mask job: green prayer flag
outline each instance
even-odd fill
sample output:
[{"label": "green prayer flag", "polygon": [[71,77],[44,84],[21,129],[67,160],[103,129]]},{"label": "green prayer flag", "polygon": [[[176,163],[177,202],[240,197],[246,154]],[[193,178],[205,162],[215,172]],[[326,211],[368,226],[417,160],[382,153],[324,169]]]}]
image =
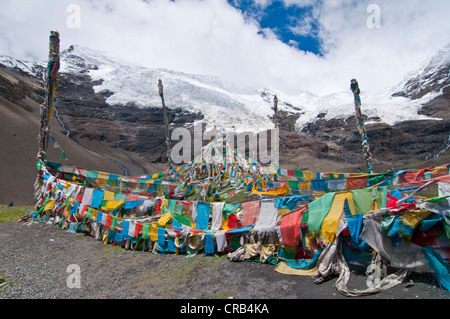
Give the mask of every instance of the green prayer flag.
[{"label": "green prayer flag", "polygon": [[110,230],[113,231],[115,230],[117,224],[117,220],[116,218],[112,218],[111,225],[111,226]]},{"label": "green prayer flag", "polygon": [[168,199],[168,209],[171,215],[174,216],[175,216],[176,211],[178,202],[179,201],[175,200],[170,199],[169,201]]},{"label": "green prayer flag", "polygon": [[430,198],[425,200],[425,202],[438,202],[449,197],[450,197],[450,195],[446,195],[448,196],[436,197]]},{"label": "green prayer flag", "polygon": [[90,219],[93,218],[93,209],[90,207],[89,207],[86,212],[86,218]]},{"label": "green prayer flag", "polygon": [[299,182],[297,181],[291,182],[293,181],[289,181],[288,184],[290,189],[299,189]]},{"label": "green prayer flag", "polygon": [[355,209],[357,214],[364,213],[371,211],[373,206],[373,202],[376,201],[379,209],[386,207],[387,197],[387,187],[384,186],[382,187],[367,189],[352,190],[351,192],[354,203]]},{"label": "green prayer flag", "polygon": [[321,226],[324,219],[327,215],[332,205],[334,199],[335,193],[328,193],[320,197],[314,201],[309,203],[308,206],[309,213],[308,216],[308,229],[312,232],[316,234],[320,232]]},{"label": "green prayer flag", "polygon": [[150,223],[145,223],[147,224],[143,224],[142,237],[144,239],[150,239]]},{"label": "green prayer flag", "polygon": [[303,176],[303,171],[299,171],[301,170],[297,171],[297,170],[295,171],[294,172],[294,176],[298,178],[302,178]]},{"label": "green prayer flag", "polygon": [[86,173],[86,177],[89,178],[96,178],[98,177],[98,173],[97,171],[89,170]]},{"label": "green prayer flag", "polygon": [[443,224],[445,232],[447,239],[450,239],[450,225],[444,218]]},{"label": "green prayer flag", "polygon": [[241,207],[241,203],[239,202],[235,202],[237,203],[225,203],[223,208],[223,212],[226,218],[233,213],[234,213]]},{"label": "green prayer flag", "polygon": [[67,159],[67,155],[61,150],[59,150],[59,152],[62,160],[63,158],[64,160]]},{"label": "green prayer flag", "polygon": [[126,196],[128,196],[124,193],[115,193],[114,198],[115,201],[124,201],[126,200]]},{"label": "green prayer flag", "polygon": [[175,220],[176,220],[181,224],[186,226],[190,226],[191,222],[187,217],[177,214],[175,216]]},{"label": "green prayer flag", "polygon": [[384,175],[375,175],[377,176],[369,177],[368,180],[368,185],[371,186],[375,185],[383,181],[384,180],[386,176]]}]

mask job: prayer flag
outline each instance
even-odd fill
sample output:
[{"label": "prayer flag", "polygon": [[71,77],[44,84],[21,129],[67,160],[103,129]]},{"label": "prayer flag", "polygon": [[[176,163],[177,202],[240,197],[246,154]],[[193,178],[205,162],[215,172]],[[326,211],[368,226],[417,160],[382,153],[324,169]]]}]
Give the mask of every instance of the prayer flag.
[{"label": "prayer flag", "polygon": [[206,230],[208,227],[209,220],[210,214],[210,203],[206,202],[198,202],[197,205],[197,219],[196,228],[202,230]]},{"label": "prayer flag", "polygon": [[106,219],[105,228],[110,229],[111,229],[111,225],[113,217],[110,215],[108,215]]}]

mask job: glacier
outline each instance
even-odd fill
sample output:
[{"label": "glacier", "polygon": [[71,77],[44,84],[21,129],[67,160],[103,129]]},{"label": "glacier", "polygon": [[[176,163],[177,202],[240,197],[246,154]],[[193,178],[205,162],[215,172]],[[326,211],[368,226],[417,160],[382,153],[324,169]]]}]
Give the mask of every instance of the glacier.
[{"label": "glacier", "polygon": [[[94,88],[95,92],[111,92],[105,102],[110,105],[135,105],[140,108],[153,107],[163,107],[158,91],[158,80],[161,79],[164,86],[164,99],[166,107],[174,109],[179,108],[187,111],[203,113],[207,130],[218,129],[229,132],[259,132],[273,129],[273,96],[278,95],[278,110],[287,112],[298,117],[295,126],[296,130],[301,131],[307,124],[316,121],[319,114],[326,120],[334,118],[344,119],[354,115],[353,92],[348,91],[321,96],[299,91],[297,95],[289,95],[272,88],[240,88],[217,77],[208,75],[189,74],[162,68],[153,69],[113,56],[112,54],[77,45],[73,45],[61,52],[61,66],[59,72],[70,74],[88,74],[96,84]],[[427,58],[395,85],[376,91],[364,91],[364,84],[360,83],[361,88],[362,112],[369,118],[368,125],[375,122],[382,122],[392,126],[403,121],[429,119],[440,120],[417,114],[422,105],[439,96],[442,92],[430,92],[417,99],[410,99],[403,96],[395,96],[395,93],[404,89],[411,79],[423,77],[423,72],[430,72],[449,61],[450,50],[448,46],[443,50],[439,51],[437,55]],[[23,71],[35,75],[45,67],[46,63],[21,61],[5,56],[0,56],[0,62],[8,67],[19,68]]]}]

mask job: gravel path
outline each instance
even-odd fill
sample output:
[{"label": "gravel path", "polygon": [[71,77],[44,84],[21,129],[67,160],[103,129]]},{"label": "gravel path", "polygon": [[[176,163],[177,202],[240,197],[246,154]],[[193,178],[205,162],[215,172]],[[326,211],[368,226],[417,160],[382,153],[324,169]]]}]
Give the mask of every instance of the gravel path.
[{"label": "gravel path", "polygon": [[[277,299],[306,300],[319,299],[355,299],[343,296],[334,288],[335,278],[317,286],[311,277],[286,275],[275,272],[275,266],[256,262],[229,262],[225,256],[207,256],[202,253],[190,258],[176,254],[159,255],[148,252],[126,250],[117,246],[106,245],[83,233],[74,234],[51,225],[43,224],[28,225],[24,223],[7,222],[0,224],[0,299],[178,299],[257,299]],[[450,293],[441,290],[437,282],[431,274],[423,275],[413,274],[412,280],[381,293],[356,299],[450,299]],[[364,269],[356,269],[350,280],[349,288],[365,289]],[[80,272],[80,288],[69,288],[67,282],[73,272],[67,272],[69,265],[78,265]]]}]

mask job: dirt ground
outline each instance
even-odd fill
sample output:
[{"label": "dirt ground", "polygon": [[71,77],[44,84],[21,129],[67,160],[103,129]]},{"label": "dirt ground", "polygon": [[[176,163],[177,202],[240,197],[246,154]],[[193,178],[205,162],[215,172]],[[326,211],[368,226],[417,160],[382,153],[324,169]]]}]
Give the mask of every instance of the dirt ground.
[{"label": "dirt ground", "polygon": [[[72,233],[52,225],[5,222],[0,224],[0,299],[9,300],[15,308],[17,300],[105,300],[122,302],[126,300],[139,300],[142,304],[157,307],[164,306],[166,312],[181,318],[185,311],[198,311],[207,309],[200,306],[214,306],[216,310],[210,317],[231,317],[233,304],[242,305],[242,310],[253,305],[254,310],[246,314],[263,316],[268,313],[256,313],[257,304],[265,305],[271,313],[280,313],[292,307],[316,307],[330,301],[341,301],[370,300],[371,306],[375,300],[400,300],[414,302],[434,299],[443,301],[450,299],[450,293],[442,290],[432,274],[413,274],[404,283],[381,293],[363,297],[345,297],[334,288],[335,278],[317,285],[312,277],[281,274],[275,270],[275,266],[254,261],[230,262],[225,255],[206,256],[202,252],[188,259],[186,255],[166,254],[162,255],[143,251],[134,251],[111,245],[106,245],[83,233]],[[351,266],[352,274],[349,284],[349,289],[366,289],[365,267]],[[79,267],[79,288],[71,278],[74,265]]]}]

